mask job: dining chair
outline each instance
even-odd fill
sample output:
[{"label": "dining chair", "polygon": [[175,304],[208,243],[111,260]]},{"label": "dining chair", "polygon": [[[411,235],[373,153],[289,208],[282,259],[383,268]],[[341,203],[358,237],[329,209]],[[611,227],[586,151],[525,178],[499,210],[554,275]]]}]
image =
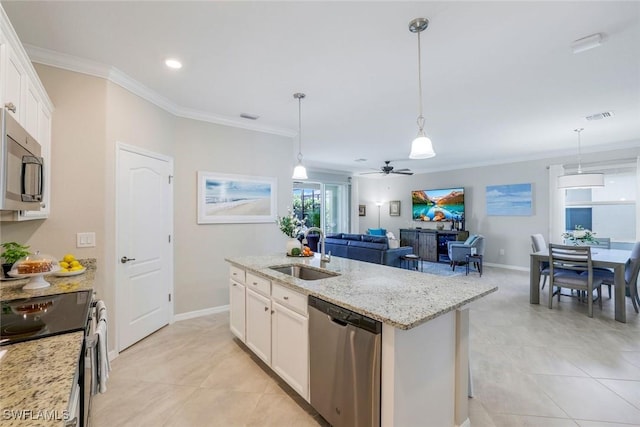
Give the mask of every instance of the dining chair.
[{"label": "dining chair", "polygon": [[579,291],[577,296],[580,296],[582,291],[586,292],[586,298],[588,305],[588,316],[593,318],[593,289],[597,290],[599,306],[602,309],[601,287],[602,279],[594,280],[593,269],[591,255],[591,247],[587,246],[574,246],[553,244],[549,244],[549,265],[550,271],[549,276],[550,280],[549,297],[548,306],[551,310],[554,293],[554,287],[558,288],[557,295],[560,302],[561,288],[567,288]]},{"label": "dining chair", "polygon": [[[625,285],[628,289],[635,312],[639,314],[640,300],[638,293],[637,281],[640,269],[640,242],[636,242],[633,247],[629,259],[625,265],[625,274],[624,272]],[[615,275],[613,271],[608,270],[594,270],[594,277],[602,281],[602,283],[610,287],[614,285],[614,279]]]},{"label": "dining chair", "polygon": [[[531,243],[533,252],[538,252],[544,250],[547,246],[544,238],[542,234],[532,234],[531,237]],[[540,274],[543,279],[543,281],[541,289],[544,289],[547,279],[549,275],[549,262],[540,262]]]}]

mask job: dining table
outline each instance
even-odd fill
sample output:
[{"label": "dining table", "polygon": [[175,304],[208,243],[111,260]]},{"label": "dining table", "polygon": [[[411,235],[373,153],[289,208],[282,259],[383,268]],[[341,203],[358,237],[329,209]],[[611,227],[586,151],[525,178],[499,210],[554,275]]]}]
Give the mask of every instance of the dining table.
[{"label": "dining table", "polygon": [[[629,259],[631,254],[630,250],[598,248],[592,248],[591,254],[592,264],[593,267],[608,268],[614,270],[614,292],[615,314],[615,320],[619,322],[626,323],[626,304],[624,272],[626,263]],[[530,254],[530,304],[540,304],[540,262],[549,262],[549,253],[547,249]]]}]

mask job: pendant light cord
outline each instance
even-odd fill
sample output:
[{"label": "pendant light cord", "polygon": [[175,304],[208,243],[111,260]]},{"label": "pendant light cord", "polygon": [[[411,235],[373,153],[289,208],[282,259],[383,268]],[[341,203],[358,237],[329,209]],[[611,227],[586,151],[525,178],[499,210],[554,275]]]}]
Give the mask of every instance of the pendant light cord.
[{"label": "pendant light cord", "polygon": [[584,129],[585,128],[580,128],[578,129],[574,129],[575,133],[576,131],[578,135],[578,168],[577,173],[580,174],[582,173],[581,166],[581,133]]},{"label": "pendant light cord", "polygon": [[299,108],[299,152],[297,158],[300,163],[302,162],[302,158],[303,158],[301,150],[302,139],[301,122],[301,102],[302,96],[298,96]]},{"label": "pendant light cord", "polygon": [[421,70],[421,53],[420,32],[417,33],[418,39],[418,72],[419,94],[419,115],[417,119],[417,123],[419,128],[419,133],[423,133],[424,126],[423,105],[422,93]]}]

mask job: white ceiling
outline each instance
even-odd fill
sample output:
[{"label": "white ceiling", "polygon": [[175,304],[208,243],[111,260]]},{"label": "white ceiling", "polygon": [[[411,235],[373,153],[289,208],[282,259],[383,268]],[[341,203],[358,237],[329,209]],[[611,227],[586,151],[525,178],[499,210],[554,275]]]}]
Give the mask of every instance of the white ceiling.
[{"label": "white ceiling", "polygon": [[[381,166],[384,160],[394,159],[396,168],[429,171],[577,153],[577,141],[573,128],[584,127],[582,142],[584,152],[640,146],[640,1],[541,2],[362,2],[279,2],[95,1],[73,2],[1,2],[23,43],[114,67],[182,108],[241,123],[240,113],[260,115],[256,127],[297,131],[298,109],[292,93],[300,91],[308,95],[302,102],[303,156],[308,167],[357,172]],[[407,30],[410,19],[428,17],[431,26],[422,34],[423,77],[426,130],[433,140],[437,157],[425,160],[407,160],[411,142],[417,131],[417,36]],[[578,54],[571,53],[571,41],[596,33],[604,33],[603,46]],[[168,70],[162,63],[168,55],[180,58],[185,66],[179,71]],[[584,116],[612,110],[615,118],[586,122]]]}]

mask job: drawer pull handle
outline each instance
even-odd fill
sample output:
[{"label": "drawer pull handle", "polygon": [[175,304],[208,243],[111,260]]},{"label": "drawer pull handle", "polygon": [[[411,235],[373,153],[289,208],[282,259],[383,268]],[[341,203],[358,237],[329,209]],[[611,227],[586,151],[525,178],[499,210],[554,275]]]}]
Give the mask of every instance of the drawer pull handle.
[{"label": "drawer pull handle", "polygon": [[238,274],[234,272],[235,273],[231,273],[235,276]]},{"label": "drawer pull handle", "polygon": [[264,310],[267,311],[270,309],[267,307],[265,307]]},{"label": "drawer pull handle", "polygon": [[287,296],[282,297],[285,299],[283,300],[287,300],[290,298]]},{"label": "drawer pull handle", "polygon": [[234,287],[237,286],[235,283],[232,284]]},{"label": "drawer pull handle", "polygon": [[254,283],[252,284],[257,286],[259,284],[256,282],[252,282]]}]

